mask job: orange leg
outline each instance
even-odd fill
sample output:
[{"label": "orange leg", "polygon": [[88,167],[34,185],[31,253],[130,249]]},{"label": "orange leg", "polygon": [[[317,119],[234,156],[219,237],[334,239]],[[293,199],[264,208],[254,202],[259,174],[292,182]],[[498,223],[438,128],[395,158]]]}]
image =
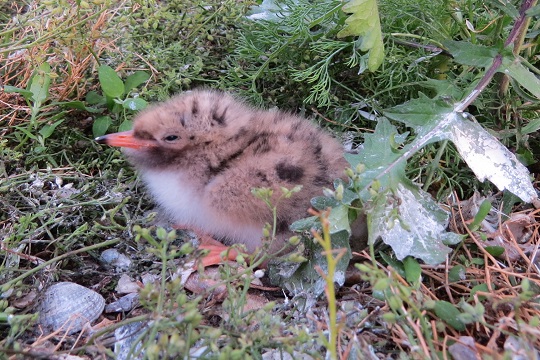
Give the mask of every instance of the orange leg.
[{"label": "orange leg", "polygon": [[[192,231],[198,236],[200,243],[198,249],[203,250],[208,250],[209,252],[200,260],[203,267],[207,267],[213,265],[217,265],[229,260],[231,261],[235,261],[238,255],[238,251],[227,246],[216,240],[212,237],[205,233],[197,229],[188,228]],[[187,227],[176,225],[175,228],[178,229],[188,229]]]}]

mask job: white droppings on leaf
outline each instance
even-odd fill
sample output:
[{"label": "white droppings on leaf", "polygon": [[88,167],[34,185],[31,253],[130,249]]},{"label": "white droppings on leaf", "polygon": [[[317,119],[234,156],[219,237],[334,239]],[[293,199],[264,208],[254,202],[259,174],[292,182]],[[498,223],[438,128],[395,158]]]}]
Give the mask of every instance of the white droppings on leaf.
[{"label": "white droppings on leaf", "polygon": [[380,209],[383,213],[373,217],[375,234],[376,237],[381,236],[382,240],[393,249],[397,258],[401,260],[408,256],[413,256],[420,259],[429,264],[435,264],[443,262],[451,249],[443,243],[455,244],[461,240],[458,234],[446,232],[449,215],[437,205],[429,195],[420,190],[413,191],[399,184],[394,196],[400,200],[393,203],[386,202],[384,209]]},{"label": "white droppings on leaf", "polygon": [[511,152],[493,136],[483,129],[479,124],[456,117],[456,122],[451,128],[450,138],[454,143],[459,152],[462,157],[473,171],[480,181],[489,180],[501,190],[505,189],[511,192],[526,202],[532,202],[537,196],[529,177],[529,173],[526,167],[518,161],[515,155]]}]

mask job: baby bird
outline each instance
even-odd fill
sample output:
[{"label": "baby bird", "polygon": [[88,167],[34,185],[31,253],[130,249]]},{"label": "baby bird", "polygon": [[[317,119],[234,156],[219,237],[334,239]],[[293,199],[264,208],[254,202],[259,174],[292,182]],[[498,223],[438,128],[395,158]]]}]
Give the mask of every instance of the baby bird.
[{"label": "baby bird", "polygon": [[[252,188],[269,188],[273,190],[272,204],[277,205],[277,236],[267,247],[269,254],[276,254],[286,247],[288,238],[293,235],[288,228],[291,223],[307,216],[311,198],[322,194],[322,187],[331,187],[336,178],[345,178],[344,170],[347,166],[340,143],[306,119],[276,110],[269,111],[253,108],[227,93],[207,90],[196,90],[187,92],[144,110],[134,118],[133,130],[97,137],[96,142],[125,148],[127,159],[136,167],[153,198],[173,223],[209,234],[220,242],[205,241],[201,247],[211,251],[202,261],[205,266],[221,262],[220,256],[226,245],[243,244],[249,253],[258,253],[263,247],[263,228],[266,223],[273,223],[272,211],[263,201],[252,194]],[[289,199],[278,200],[282,193],[281,187],[290,189],[300,184],[303,188]]]}]

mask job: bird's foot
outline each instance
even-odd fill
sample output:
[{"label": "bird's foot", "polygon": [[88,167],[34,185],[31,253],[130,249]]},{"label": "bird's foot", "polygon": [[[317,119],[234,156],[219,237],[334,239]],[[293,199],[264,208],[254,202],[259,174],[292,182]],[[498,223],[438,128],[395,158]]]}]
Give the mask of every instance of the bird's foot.
[{"label": "bird's foot", "polygon": [[[221,264],[229,260],[231,261],[235,261],[238,255],[238,251],[232,248],[226,246],[220,243],[219,245],[215,244],[205,244],[201,243],[199,246],[199,250],[207,250],[208,252],[200,261],[203,267],[207,267],[213,265]],[[216,242],[218,241],[212,239]]]},{"label": "bird's foot", "polygon": [[[209,252],[198,261],[204,267],[208,267],[214,265],[222,264],[227,261],[235,261],[239,253],[238,251],[230,247],[226,246],[209,235],[197,229],[188,228],[196,234],[200,243],[198,249],[201,250],[206,250]],[[175,225],[174,228],[179,229],[187,229],[187,227],[179,225]]]}]

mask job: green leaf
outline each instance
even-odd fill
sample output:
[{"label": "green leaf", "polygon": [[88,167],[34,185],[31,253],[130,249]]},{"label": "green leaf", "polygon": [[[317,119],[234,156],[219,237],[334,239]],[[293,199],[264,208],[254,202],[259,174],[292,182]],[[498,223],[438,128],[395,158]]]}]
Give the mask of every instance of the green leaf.
[{"label": "green leaf", "polygon": [[105,134],[112,123],[112,119],[108,116],[102,116],[95,119],[95,120],[92,127],[93,137],[97,137],[101,136]]},{"label": "green leaf", "polygon": [[403,156],[403,150],[398,148],[395,140],[398,136],[396,128],[383,118],[379,120],[374,134],[365,134],[364,150],[358,155],[346,155],[346,159],[350,162],[352,168],[356,168],[358,164],[364,164],[366,169],[358,181],[359,188],[365,188],[376,178],[379,185],[376,195],[372,195],[366,190],[361,190],[360,197],[365,204],[365,210],[367,214],[369,233],[369,242],[373,243],[379,238],[392,247],[397,259],[401,260],[408,256],[420,258],[427,263],[432,264],[439,263],[445,260],[446,256],[451,250],[444,243],[455,244],[461,240],[459,235],[445,231],[449,217],[447,212],[443,211],[431,197],[416,186],[406,177],[405,170],[406,161],[396,161]]},{"label": "green leaf", "polygon": [[61,124],[65,119],[61,119],[52,124],[49,125],[49,124],[44,125],[39,131],[39,134],[43,137],[41,138],[46,139],[52,135],[57,126]]},{"label": "green leaf", "polygon": [[463,65],[465,65],[486,68],[492,64],[495,57],[499,52],[499,50],[495,48],[476,45],[466,41],[457,41],[447,40],[442,43],[455,59],[455,61]]},{"label": "green leaf", "polygon": [[330,213],[328,219],[330,223],[330,233],[331,235],[345,231],[350,235],[351,232],[348,214],[349,208],[342,204],[332,208]]},{"label": "green leaf", "polygon": [[452,141],[461,155],[480,181],[488,179],[492,182],[501,190],[507,189],[519,197],[524,201],[529,202],[536,198],[536,193],[529,178],[529,172],[525,166],[518,161],[515,155],[511,152],[498,140],[477,123],[465,118],[463,112],[458,112],[441,98],[431,99],[421,93],[419,98],[394,107],[384,113],[388,117],[406,124],[412,127],[418,132],[418,137],[404,149],[419,149],[426,144],[441,140],[448,139]]},{"label": "green leaf", "polygon": [[524,134],[529,134],[537,131],[540,130],[540,118],[536,118],[529,121],[521,130],[521,134],[526,135]]},{"label": "green leaf", "polygon": [[32,92],[28,90],[12,86],[6,85],[3,88],[5,93],[18,93],[22,95],[26,100],[30,100],[30,99],[32,96]]},{"label": "green leaf", "polygon": [[498,246],[486,246],[484,249],[490,254],[495,257],[497,257],[501,256],[504,252],[505,251],[504,247]]},{"label": "green leaf", "polygon": [[453,267],[452,267],[449,272],[448,274],[448,278],[450,282],[458,282],[462,281],[466,279],[466,268],[462,265],[457,265]]},{"label": "green leaf", "polygon": [[519,59],[512,59],[504,56],[502,63],[502,67],[498,70],[510,76],[537,98],[540,98],[540,79],[533,73],[523,65]]},{"label": "green leaf", "polygon": [[450,133],[449,137],[456,147],[462,157],[473,171],[480,181],[487,179],[493,183],[501,190],[506,189],[516,195],[524,201],[529,203],[538,197],[531,183],[528,169],[522,164],[518,160],[515,155],[511,152],[497,139],[487,131],[483,129],[481,125],[464,118],[462,114],[458,113],[451,113],[448,119],[451,120],[444,126]]},{"label": "green leaf", "polygon": [[[306,298],[308,303],[314,302],[320,294],[324,292],[326,282],[315,269],[317,266],[321,268],[323,272],[328,273],[328,269],[325,255],[323,255],[323,249],[320,244],[309,239],[305,239],[304,244],[308,253],[312,255],[306,262],[299,264],[292,264],[285,262],[281,262],[277,264],[271,264],[269,268],[269,277],[272,283],[278,285],[287,290],[294,295],[302,294],[302,296]],[[346,249],[346,254],[341,258],[336,267],[334,282],[342,286],[345,280],[345,272],[351,257],[351,253],[349,243],[349,234],[346,230],[331,234],[332,249]]]},{"label": "green leaf", "polygon": [[439,318],[456,330],[460,331],[464,331],[466,327],[458,318],[461,313],[454,305],[446,301],[436,301],[435,304],[434,311],[437,317]]},{"label": "green leaf", "polygon": [[132,121],[128,120],[124,120],[120,125],[118,129],[119,132],[131,130],[132,128]]},{"label": "green leaf", "polygon": [[391,196],[388,192],[381,193],[370,203],[366,204],[366,211],[368,215],[369,239],[371,244],[379,237],[394,250],[397,259],[401,260],[408,256],[413,256],[420,259],[429,264],[437,264],[442,262],[446,259],[446,255],[452,250],[444,244],[454,244],[461,241],[461,237],[457,234],[446,231],[449,215],[432,199],[430,195],[413,186],[405,186],[399,183]]},{"label": "green leaf", "polygon": [[528,9],[526,13],[528,17],[536,16],[540,15],[540,5],[537,5],[533,7],[529,9]]},{"label": "green leaf", "polygon": [[290,225],[290,230],[296,232],[304,232],[309,231],[312,229],[320,229],[320,221],[319,221],[317,216],[312,216],[306,218],[295,221],[294,223]]},{"label": "green leaf", "polygon": [[361,36],[360,45],[360,51],[367,51],[369,56],[368,61],[368,69],[373,72],[377,70],[382,63],[384,56],[384,47],[382,39],[382,34],[377,4],[376,0],[352,0],[343,6],[342,10],[347,13],[353,13],[345,20],[345,26],[337,35],[338,37],[357,36]]},{"label": "green leaf", "polygon": [[34,102],[34,106],[38,107],[47,99],[51,80],[50,74],[51,70],[50,65],[45,61],[35,72],[30,81],[28,89],[32,94],[32,96],[30,100]]},{"label": "green leaf", "polygon": [[120,98],[124,93],[124,84],[121,79],[115,71],[110,66],[106,65],[101,65],[98,70],[98,74],[101,87],[104,93],[108,96],[112,98]]},{"label": "green leaf", "polygon": [[416,131],[421,132],[427,127],[431,128],[439,124],[441,120],[453,111],[453,106],[445,102],[441,97],[434,99],[427,97],[424,93],[419,93],[419,98],[410,100],[404,103],[388,109],[384,111],[384,115],[392,119],[403,123],[415,129]]},{"label": "green leaf", "polygon": [[145,82],[150,78],[150,74],[144,71],[138,71],[130,75],[125,79],[124,88],[124,93],[127,94],[133,89],[137,87]]},{"label": "green leaf", "polygon": [[315,209],[320,210],[325,210],[328,208],[330,208],[338,205],[338,201],[332,198],[327,197],[323,196],[319,196],[311,199],[311,204]]},{"label": "green leaf", "polygon": [[421,275],[422,271],[420,265],[417,260],[412,257],[408,256],[403,261],[406,277],[406,279],[409,283],[414,284],[418,284],[421,278]]},{"label": "green leaf", "polygon": [[90,105],[102,105],[106,103],[106,101],[105,97],[99,94],[95,91],[91,91],[87,93],[85,101]]},{"label": "green leaf", "polygon": [[396,260],[391,256],[387,254],[383,251],[382,250],[379,254],[386,264],[392,267],[400,276],[405,277],[405,271],[404,267],[403,262]]},{"label": "green leaf", "polygon": [[[496,8],[497,8],[503,12],[507,15],[516,20],[519,16],[519,10],[508,1],[492,0],[488,0],[488,4]],[[532,16],[529,13],[528,16]]]},{"label": "green leaf", "polygon": [[138,111],[146,108],[147,106],[147,102],[141,98],[128,98],[123,101],[122,106],[126,109],[133,111]]},{"label": "green leaf", "polygon": [[[479,292],[490,293],[490,291],[488,285],[489,284],[483,283],[476,285],[470,290],[470,299],[472,300],[478,291]],[[480,301],[482,301],[486,299],[486,296],[480,296],[479,294],[478,299]]]},{"label": "green leaf", "polygon": [[36,135],[32,134],[27,128],[20,126],[14,126],[17,130],[23,132],[27,137],[31,139],[36,140],[38,139]]},{"label": "green leaf", "polygon": [[491,209],[491,203],[488,199],[484,199],[484,200],[481,204],[474,218],[472,223],[468,226],[472,231],[476,231],[489,213]]},{"label": "green leaf", "polygon": [[71,101],[67,102],[63,102],[53,103],[55,105],[65,106],[65,107],[73,109],[83,110],[92,113],[97,113],[101,111],[102,110],[86,106],[84,102],[80,101]]}]

